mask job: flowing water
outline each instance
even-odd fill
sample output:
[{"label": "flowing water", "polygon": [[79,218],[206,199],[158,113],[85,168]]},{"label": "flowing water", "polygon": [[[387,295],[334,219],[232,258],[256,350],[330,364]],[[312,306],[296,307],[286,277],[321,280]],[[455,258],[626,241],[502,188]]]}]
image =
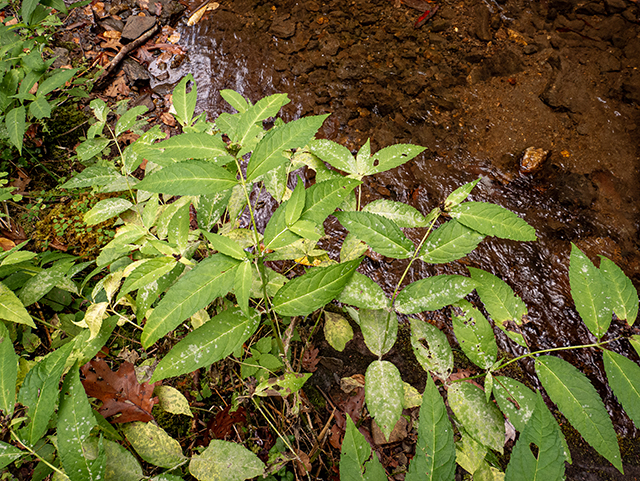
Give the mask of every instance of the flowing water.
[{"label": "flowing water", "polygon": [[[480,267],[501,277],[522,297],[529,309],[526,335],[535,349],[594,342],[572,305],[568,279],[568,260],[572,241],[594,260],[601,254],[613,259],[640,288],[639,219],[640,196],[638,126],[640,122],[640,47],[637,5],[628,2],[590,2],[587,6],[568,1],[441,2],[436,16],[422,28],[412,28],[420,12],[400,2],[349,0],[259,3],[237,0],[212,12],[194,27],[181,26],[181,43],[188,52],[188,59],[163,82],[155,81],[155,91],[164,92],[185,73],[193,72],[198,88],[198,107],[213,118],[222,111],[231,111],[217,92],[228,87],[255,101],[274,92],[288,92],[292,101],[284,110],[285,121],[311,114],[332,113],[319,134],[355,149],[371,137],[374,150],[403,141],[428,146],[428,150],[409,164],[367,180],[362,192],[365,203],[382,197],[405,202],[426,213],[443,201],[449,192],[465,183],[482,176],[470,199],[497,203],[516,212],[537,229],[539,241],[522,243],[487,238],[469,257],[447,266],[415,264],[404,283],[440,273],[466,273],[466,266]],[[586,373],[604,397],[619,433],[635,438],[638,434],[607,388],[599,354],[591,348],[562,354]],[[365,259],[361,269],[391,294],[407,261]],[[524,174],[519,167],[519,157],[528,146],[551,151],[539,170]],[[609,345],[637,361],[637,356],[626,341]],[[338,237],[345,235],[338,223],[327,221],[327,234]],[[499,335],[502,348],[516,355],[523,352]],[[624,327],[615,319],[608,336],[616,336]],[[408,235],[418,243],[424,231],[408,230]],[[532,363],[524,362],[524,369],[533,373]]]}]

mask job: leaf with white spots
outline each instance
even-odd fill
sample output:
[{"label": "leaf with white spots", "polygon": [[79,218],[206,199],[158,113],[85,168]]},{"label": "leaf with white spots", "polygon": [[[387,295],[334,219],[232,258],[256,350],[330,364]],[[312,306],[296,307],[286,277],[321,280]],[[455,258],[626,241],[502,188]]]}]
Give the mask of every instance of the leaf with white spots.
[{"label": "leaf with white spots", "polygon": [[161,428],[150,422],[141,422],[138,421],[124,424],[122,429],[127,439],[141,458],[151,464],[164,468],[172,468],[182,463],[185,459],[179,442],[171,437]]},{"label": "leaf with white spots", "polygon": [[117,216],[122,213],[130,209],[133,205],[130,201],[120,198],[108,198],[100,201],[93,206],[91,210],[84,215],[84,220],[87,225],[91,226],[105,221]]},{"label": "leaf with white spots", "polygon": [[467,227],[455,220],[451,220],[440,227],[431,233],[422,246],[420,253],[420,257],[424,262],[436,264],[441,264],[451,262],[462,258],[474,250],[485,237],[484,235],[474,230]]},{"label": "leaf with white spots", "polygon": [[2,469],[21,457],[25,454],[27,454],[27,452],[20,449],[4,442],[0,441],[0,469]]},{"label": "leaf with white spots", "polygon": [[371,352],[380,357],[387,353],[395,343],[397,337],[398,323],[396,313],[385,310],[379,310],[361,309],[359,312],[359,323],[364,339],[365,343]]},{"label": "leaf with white spots", "polygon": [[294,393],[299,391],[309,378],[311,377],[312,373],[300,373],[290,372],[276,378],[271,378],[262,382],[255,388],[254,395],[262,397],[269,396],[275,396],[286,397]]},{"label": "leaf with white spots", "polygon": [[340,479],[352,481],[387,481],[388,479],[376,453],[372,451],[371,447],[363,435],[359,432],[350,416],[347,415],[344,439],[342,443],[339,467],[340,473]]},{"label": "leaf with white spots", "polygon": [[181,414],[192,417],[194,417],[190,409],[188,401],[184,395],[174,387],[159,385],[154,390],[154,395],[158,397],[160,408],[167,412],[174,414]]},{"label": "leaf with white spots", "polygon": [[261,317],[257,311],[251,310],[252,315],[248,317],[243,314],[241,309],[227,309],[186,336],[172,348],[158,364],[150,381],[154,382],[188,373],[211,364],[227,357],[246,341],[256,330]]},{"label": "leaf with white spots", "polygon": [[633,421],[636,426],[640,426],[640,366],[636,363],[626,357],[612,351],[607,350],[603,350],[603,356],[605,371],[610,385],[615,395],[627,414]]},{"label": "leaf with white spots", "polygon": [[13,291],[0,282],[0,319],[18,323],[25,324],[35,329],[36,327],[31,317],[21,301],[14,293]]},{"label": "leaf with white spots", "polygon": [[402,290],[395,300],[395,307],[398,312],[405,314],[415,314],[420,312],[436,310],[451,304],[461,299],[471,292],[475,287],[475,282],[471,278],[458,275],[438,275],[432,277],[421,279],[409,285]]},{"label": "leaf with white spots", "polygon": [[[536,406],[536,397],[534,392],[528,387],[512,378],[497,375],[494,379],[493,392],[496,400],[501,411],[513,425],[518,432],[522,432],[530,419]],[[554,428],[559,434],[567,463],[572,463],[569,449],[564,436],[558,424],[554,423]],[[547,407],[548,416],[552,416]]]},{"label": "leaf with white spots", "polygon": [[473,189],[478,183],[482,179],[480,178],[473,181],[455,189],[447,198],[444,203],[444,208],[447,212],[453,207],[457,205],[466,200],[468,196]]},{"label": "leaf with white spots", "polygon": [[487,402],[484,391],[471,383],[459,382],[449,386],[448,397],[449,406],[470,436],[482,444],[502,453],[505,440],[504,418],[493,402]]},{"label": "leaf with white spots", "polygon": [[598,338],[602,337],[608,329],[613,318],[606,291],[607,286],[600,270],[594,266],[587,256],[572,243],[570,258],[569,277],[572,297],[577,311],[591,333]]},{"label": "leaf with white spots", "polygon": [[453,365],[453,354],[448,341],[444,333],[431,324],[411,318],[411,343],[413,351],[418,361],[425,370],[435,374],[442,379],[446,379],[450,376]]},{"label": "leaf with white spots", "polygon": [[387,199],[378,199],[366,205],[361,211],[377,214],[391,220],[400,227],[410,228],[425,227],[428,223],[425,217],[415,208],[407,204]]},{"label": "leaf with white spots", "polygon": [[390,306],[390,301],[380,286],[370,278],[356,271],[350,281],[345,285],[344,289],[336,299],[339,302],[362,308],[377,309],[388,309]]},{"label": "leaf with white spots", "polygon": [[511,288],[501,279],[483,270],[469,267],[471,277],[476,283],[476,290],[489,314],[495,322],[501,324],[512,319],[516,324],[521,325],[523,316],[527,313],[527,308],[521,298],[515,294]]},{"label": "leaf with white spots", "polygon": [[394,428],[402,413],[404,397],[404,386],[399,372],[395,365],[387,361],[375,360],[368,367],[365,374],[365,397],[367,408],[387,439]]},{"label": "leaf with white spots", "polygon": [[551,399],[571,424],[594,449],[607,459],[622,473],[622,466],[617,438],[609,415],[599,395],[587,377],[571,364],[557,357],[551,356],[541,356],[535,360],[537,376]]},{"label": "leaf with white spots", "polygon": [[419,416],[418,437],[416,448],[416,454],[409,467],[405,481],[449,481],[453,479],[456,466],[456,451],[454,446],[453,429],[442,397],[431,377],[428,374]]},{"label": "leaf with white spots", "polygon": [[19,297],[24,306],[28,306],[39,300],[44,296],[60,282],[64,279],[74,263],[62,260],[49,268],[41,271],[26,281],[20,292]]},{"label": "leaf with white spots", "polygon": [[483,234],[511,240],[522,241],[534,241],[537,239],[535,229],[514,213],[498,205],[484,202],[466,202],[455,206],[450,211],[450,215],[466,226]]},{"label": "leaf with white spots", "polygon": [[480,368],[487,370],[495,363],[497,356],[497,347],[493,330],[490,324],[481,312],[475,308],[467,301],[461,300],[455,304],[452,315],[453,329],[461,348],[470,361]]},{"label": "leaf with white spots", "polygon": [[59,455],[66,474],[71,481],[86,481],[103,479],[105,470],[104,457],[98,456],[90,459],[87,453],[85,445],[88,440],[91,429],[97,424],[83,387],[80,381],[79,370],[76,364],[70,371],[65,378],[61,391],[61,396],[57,428],[57,443]]},{"label": "leaf with white spots", "polygon": [[315,139],[308,144],[309,151],[319,157],[322,161],[326,162],[332,166],[349,174],[356,174],[358,170],[356,164],[355,159],[349,150],[342,145],[327,139]]},{"label": "leaf with white spots", "polygon": [[332,348],[340,352],[344,350],[346,343],[350,341],[353,337],[353,330],[345,317],[339,314],[326,311],[325,314],[324,332],[325,338]]},{"label": "leaf with white spots", "polygon": [[218,440],[212,440],[207,448],[200,454],[193,457],[189,464],[189,473],[200,481],[242,481],[260,476],[264,473],[265,465],[255,454],[244,447],[233,442]]}]

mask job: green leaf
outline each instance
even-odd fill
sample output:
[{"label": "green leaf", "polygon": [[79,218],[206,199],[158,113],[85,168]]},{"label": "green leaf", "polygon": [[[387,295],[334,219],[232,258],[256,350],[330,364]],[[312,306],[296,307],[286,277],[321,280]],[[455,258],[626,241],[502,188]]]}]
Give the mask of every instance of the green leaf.
[{"label": "green leaf", "polygon": [[390,301],[385,294],[381,287],[370,278],[356,271],[350,280],[345,286],[343,290],[336,299],[343,304],[347,304],[362,308],[377,309],[388,309],[390,306]]},{"label": "green leaf", "polygon": [[[148,111],[148,107],[142,105],[138,105],[126,111],[119,119],[116,125],[115,132],[116,137],[120,136],[123,133],[131,129],[131,127],[136,123],[138,115],[142,115]],[[175,96],[174,99],[175,102]]]},{"label": "green leaf", "polygon": [[340,177],[315,184],[306,190],[306,196],[305,209],[301,215],[301,219],[310,221],[315,223],[321,225],[327,217],[335,211],[344,201],[356,186],[362,184],[359,181]]},{"label": "green leaf", "polygon": [[279,290],[273,300],[274,309],[282,316],[291,316],[306,315],[325,305],[339,295],[361,262],[361,258],[348,262],[325,267],[310,268],[305,274],[290,281]]},{"label": "green leaf", "polygon": [[0,410],[4,412],[4,416],[12,416],[14,410],[16,394],[16,385],[18,370],[18,357],[15,352],[13,346],[9,333],[4,323],[0,323]]},{"label": "green leaf", "polygon": [[602,337],[607,331],[612,320],[611,309],[606,294],[606,285],[600,270],[595,267],[584,253],[583,254],[573,243],[570,258],[569,277],[572,296],[578,313],[591,333],[598,338]]},{"label": "green leaf", "polygon": [[487,402],[483,390],[473,384],[465,382],[458,382],[450,386],[448,392],[448,399],[450,407],[469,435],[482,444],[502,453],[505,440],[504,418],[496,406],[491,402]]},{"label": "green leaf", "polygon": [[476,290],[489,314],[494,321],[501,324],[507,321],[514,321],[516,324],[521,325],[523,316],[527,314],[527,308],[523,301],[513,291],[506,283],[499,278],[483,270],[469,267],[471,277],[476,283]]},{"label": "green leaf", "polygon": [[277,396],[286,397],[294,393],[299,391],[309,378],[311,377],[312,373],[287,373],[276,378],[271,378],[260,383],[256,388],[254,392],[254,395],[262,397],[269,396]]},{"label": "green leaf", "polygon": [[640,366],[631,360],[617,353],[607,350],[603,350],[603,358],[605,370],[610,385],[615,395],[627,414],[632,420],[636,426],[640,426]]},{"label": "green leaf", "polygon": [[9,138],[12,143],[18,150],[21,153],[23,143],[23,139],[26,127],[26,110],[24,106],[20,106],[12,109],[5,115],[5,124],[8,132]]},{"label": "green leaf", "polygon": [[24,306],[28,306],[39,300],[51,290],[55,286],[65,278],[70,269],[72,264],[65,262],[60,262],[47,269],[41,271],[26,282],[20,292],[19,297]]},{"label": "green leaf", "polygon": [[173,414],[181,414],[192,417],[194,417],[190,409],[188,401],[184,395],[174,387],[161,385],[156,387],[153,394],[158,397],[160,409]]},{"label": "green leaf", "polygon": [[31,317],[21,301],[13,292],[13,291],[0,282],[0,319],[27,325],[35,329],[36,327]]},{"label": "green leaf", "polygon": [[320,227],[314,223],[309,221],[303,220],[299,220],[288,228],[292,231],[292,232],[301,237],[316,242],[323,236],[323,232],[319,232]]},{"label": "green leaf", "polygon": [[80,161],[84,161],[88,160],[101,153],[109,144],[110,140],[106,138],[99,137],[97,138],[89,139],[80,144],[76,149],[77,154]]},{"label": "green leaf", "polygon": [[293,149],[303,147],[311,140],[329,114],[324,115],[312,116],[302,118],[288,123],[283,126],[271,129],[259,142],[256,146],[249,162],[246,175],[248,181],[253,181],[262,175],[275,168],[288,160],[284,155],[285,150]]},{"label": "green leaf", "polygon": [[439,275],[417,281],[404,288],[397,297],[395,303],[395,307],[398,312],[406,314],[414,314],[419,312],[436,310],[453,303],[463,298],[473,290],[475,286],[475,282],[470,278],[457,275]]},{"label": "green leaf", "polygon": [[241,481],[263,475],[265,468],[264,463],[252,452],[240,445],[232,442],[220,440],[212,440],[209,445],[201,454],[193,456],[189,464],[189,473],[200,481]]},{"label": "green leaf", "polygon": [[127,267],[127,276],[119,291],[117,299],[124,297],[128,293],[139,289],[143,289],[149,285],[154,283],[159,279],[168,273],[176,266],[177,262],[173,257],[160,257],[156,258],[139,260]]},{"label": "green leaf", "polygon": [[332,348],[342,353],[347,343],[353,338],[353,330],[345,317],[339,314],[326,311],[325,312],[324,335],[326,340]]},{"label": "green leaf", "polygon": [[450,212],[451,217],[457,220],[464,225],[485,235],[495,236],[501,238],[519,241],[534,241],[537,239],[535,229],[514,213],[500,206],[493,204],[481,202],[466,202],[453,207]]},{"label": "green leaf", "polygon": [[232,189],[213,194],[209,194],[198,196],[197,216],[198,226],[205,231],[210,231],[216,223],[220,221],[221,216],[227,207],[232,193]]},{"label": "green leaf", "polygon": [[117,180],[122,178],[119,172],[111,167],[93,165],[85,169],[81,172],[62,185],[61,188],[68,189],[73,189],[96,186],[101,186],[109,184]]},{"label": "green leaf", "polygon": [[417,360],[425,370],[434,373],[441,379],[445,380],[450,376],[453,365],[453,354],[450,346],[445,334],[434,326],[426,322],[411,318],[411,342],[412,348]]},{"label": "green leaf", "polygon": [[84,220],[87,225],[95,225],[117,216],[133,207],[133,204],[128,200],[120,198],[111,198],[102,200],[95,204],[93,208],[84,215]]},{"label": "green leaf", "polygon": [[141,458],[152,465],[164,468],[172,468],[182,463],[185,459],[179,442],[172,438],[161,428],[150,422],[146,423],[137,421],[123,424],[122,429],[127,439]]},{"label": "green leaf", "polygon": [[[523,384],[509,377],[497,376],[495,378],[493,393],[500,409],[513,425],[518,432],[522,432],[531,418],[537,402],[535,393],[529,388]],[[561,440],[565,458],[568,463],[572,462],[569,449],[564,436],[556,421],[550,428],[556,431]],[[545,405],[549,416],[554,417]]]},{"label": "green leaf", "polygon": [[20,449],[7,443],[0,441],[0,469],[3,469],[14,461],[20,458],[25,454],[27,454],[27,452]]},{"label": "green leaf", "polygon": [[559,358],[551,356],[544,356],[536,359],[536,372],[541,382],[551,399],[572,425],[593,448],[606,458],[622,473],[622,467],[619,449],[615,432],[608,414],[597,392],[589,380],[576,368],[567,362]]},{"label": "green leaf", "polygon": [[[505,481],[516,481],[563,480],[565,468],[562,443],[556,421],[547,408],[539,392],[536,396],[535,408],[531,417],[522,432],[511,454],[511,458],[505,474]],[[533,446],[536,450],[535,453],[531,451]]]},{"label": "green leaf", "polygon": [[309,143],[308,147],[309,151],[318,157],[323,161],[328,163],[335,168],[350,174],[357,174],[358,171],[354,157],[348,149],[342,145],[327,139],[316,139]]},{"label": "green leaf", "polygon": [[52,111],[52,107],[47,98],[43,96],[44,97],[37,97],[34,101],[30,103],[28,111],[30,116],[40,120],[41,119],[50,117]]},{"label": "green leaf", "polygon": [[[188,74],[178,83],[174,89],[172,98],[173,100],[173,107],[176,113],[176,117],[177,119],[183,127],[191,125],[195,109],[197,97],[197,87],[192,74]],[[189,93],[186,92],[187,84],[191,81],[191,89]]]},{"label": "green leaf", "polygon": [[424,262],[438,264],[448,263],[460,259],[473,251],[484,238],[485,236],[472,229],[467,227],[455,220],[451,220],[431,233],[425,242],[420,252],[420,257]]},{"label": "green leaf", "polygon": [[394,364],[387,361],[375,360],[368,367],[365,374],[365,397],[367,408],[381,430],[386,439],[388,439],[402,413],[404,396],[404,388],[400,373]]},{"label": "green leaf", "polygon": [[287,226],[290,226],[299,220],[305,205],[305,200],[306,196],[305,192],[304,181],[298,177],[296,185],[287,204],[285,212],[285,222]]},{"label": "green leaf", "polygon": [[339,465],[340,479],[352,481],[387,481],[388,479],[380,462],[375,451],[372,453],[371,447],[364,437],[358,430],[353,422],[350,415],[347,415],[344,439],[342,443],[340,461]]},{"label": "green leaf", "polygon": [[149,317],[142,333],[141,340],[143,347],[147,348],[196,312],[212,303],[215,299],[224,295],[232,289],[235,276],[234,267],[238,266],[238,261],[221,254],[215,254],[200,263],[186,274],[169,290]]},{"label": "green leaf", "polygon": [[453,479],[456,467],[456,450],[454,445],[453,430],[443,399],[431,377],[427,374],[426,384],[419,415],[418,438],[415,455],[409,466],[405,481],[449,481]]},{"label": "green leaf", "polygon": [[476,474],[480,467],[484,462],[488,449],[487,447],[479,443],[466,433],[463,428],[459,427],[461,439],[455,443],[456,445],[456,463],[469,473]]},{"label": "green leaf", "polygon": [[106,439],[102,439],[106,458],[104,481],[138,481],[144,477],[140,464],[134,455],[124,447],[117,443]]},{"label": "green leaf", "polygon": [[479,178],[454,190],[447,198],[444,203],[444,210],[448,211],[465,200],[473,189],[478,183],[482,179]]},{"label": "green leaf", "polygon": [[234,108],[240,113],[242,113],[249,109],[251,105],[242,95],[233,90],[228,89],[224,89],[219,92],[222,98],[230,104]]},{"label": "green leaf", "polygon": [[359,314],[359,323],[364,339],[365,343],[371,352],[380,358],[389,351],[395,343],[397,337],[398,321],[395,312],[391,312],[387,310],[380,310],[360,309]]},{"label": "green leaf", "polygon": [[638,315],[639,301],[638,294],[631,281],[618,266],[606,257],[600,256],[601,262],[599,267],[606,284],[606,291],[611,300],[612,308],[619,320],[626,320],[629,325],[633,325]]},{"label": "green leaf", "polygon": [[264,240],[265,248],[272,249],[278,249],[289,245],[301,239],[298,235],[289,230],[285,221],[286,208],[288,201],[279,206],[271,217],[264,231]]},{"label": "green leaf", "polygon": [[[497,356],[497,347],[493,330],[490,324],[481,312],[472,306],[469,302],[463,300],[456,303],[452,314],[453,330],[462,350],[470,361],[482,369],[489,370],[496,360]],[[461,316],[458,313],[458,309],[462,310]]]},{"label": "green leaf", "polygon": [[238,304],[246,315],[249,313],[249,300],[251,288],[253,280],[253,269],[250,260],[246,260],[241,262],[236,271],[234,282],[234,291]]},{"label": "green leaf", "polygon": [[385,256],[398,259],[402,259],[411,257],[415,248],[414,244],[410,241],[393,221],[379,215],[365,212],[336,212],[334,215],[346,229],[353,233],[360,239],[367,243],[371,249]]},{"label": "green leaf", "polygon": [[59,382],[67,360],[74,346],[74,342],[69,342],[46,356],[43,360],[39,361],[27,374],[18,394],[18,402],[28,408],[27,413],[30,422],[18,432],[22,441],[28,445],[32,446],[45,434],[50,419],[55,410],[59,391]]},{"label": "green leaf", "polygon": [[240,309],[227,309],[214,317],[194,331],[190,333],[174,346],[162,359],[156,368],[150,381],[154,382],[191,372],[202,367],[208,366],[230,355],[250,337],[258,327],[260,316],[258,312],[252,310],[250,317],[245,316]]},{"label": "green leaf", "polygon": [[221,135],[212,135],[204,133],[184,133],[170,138],[161,142],[142,147],[140,153],[150,160],[164,167],[170,166],[177,162],[181,162],[190,159],[206,159],[218,164],[223,164],[233,160],[233,157],[226,151],[226,145],[222,139]]},{"label": "green leaf", "polygon": [[343,262],[355,259],[364,255],[368,249],[368,246],[354,235],[353,233],[348,233],[344,239],[341,247],[340,254],[340,260]]},{"label": "green leaf", "polygon": [[66,474],[73,481],[103,480],[105,470],[104,457],[89,459],[85,445],[88,440],[91,429],[97,424],[79,376],[79,369],[76,364],[67,375],[61,391],[60,409],[58,413],[57,436],[57,445],[60,458]]},{"label": "green leaf", "polygon": [[78,70],[79,69],[57,69],[52,75],[42,82],[40,84],[37,91],[37,97],[43,97],[54,90],[63,86],[67,81],[71,80]]},{"label": "green leaf", "polygon": [[418,210],[411,206],[404,203],[386,199],[378,199],[366,205],[362,211],[379,215],[391,220],[400,227],[410,228],[423,227],[427,225],[426,219]]},{"label": "green leaf", "polygon": [[229,189],[238,183],[234,174],[223,168],[206,161],[185,161],[177,164],[168,166],[145,177],[136,187],[138,189],[168,195],[193,195],[212,194]]},{"label": "green leaf", "polygon": [[407,162],[423,152],[427,148],[410,144],[398,144],[386,147],[374,154],[371,159],[370,166],[365,172],[361,172],[362,176],[370,175],[387,171],[399,166]]},{"label": "green leaf", "polygon": [[31,17],[39,3],[39,0],[23,0],[21,8],[21,16],[23,21],[28,25],[31,23]]},{"label": "green leaf", "polygon": [[228,237],[213,233],[203,231],[202,233],[216,251],[238,260],[246,260],[247,258],[246,252],[243,249],[238,243]]},{"label": "green leaf", "polygon": [[255,132],[253,128],[256,123],[266,119],[277,115],[281,108],[283,106],[290,102],[287,94],[274,94],[260,100],[243,113],[239,115],[240,119],[236,128],[236,132],[227,132],[233,141],[243,146],[250,138],[252,133]]}]

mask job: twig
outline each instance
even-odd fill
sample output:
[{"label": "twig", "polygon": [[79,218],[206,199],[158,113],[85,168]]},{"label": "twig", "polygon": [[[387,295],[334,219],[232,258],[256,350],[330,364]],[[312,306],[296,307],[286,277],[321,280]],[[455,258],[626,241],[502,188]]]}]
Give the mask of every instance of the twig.
[{"label": "twig", "polygon": [[150,39],[159,29],[159,24],[157,24],[135,40],[124,46],[120,51],[112,60],[95,82],[97,89],[100,83],[113,73],[113,72],[122,61],[126,55],[140,46]]}]

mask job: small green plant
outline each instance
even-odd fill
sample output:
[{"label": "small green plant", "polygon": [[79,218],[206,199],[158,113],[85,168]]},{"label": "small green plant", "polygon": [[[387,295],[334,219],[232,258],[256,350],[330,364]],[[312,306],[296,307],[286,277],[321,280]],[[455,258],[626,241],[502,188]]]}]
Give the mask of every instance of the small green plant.
[{"label": "small green plant", "polygon": [[[43,50],[50,42],[51,31],[61,23],[55,11],[66,13],[68,9],[63,0],[23,0],[19,13],[5,17],[0,27],[0,141],[13,145],[22,155],[23,141],[27,128],[31,122],[50,117],[53,108],[65,101],[69,96],[88,96],[84,88],[85,80],[72,80],[78,69],[51,69],[55,58],[46,60],[43,55]],[[65,89],[63,93],[59,91],[69,82],[75,85]],[[1,2],[0,9],[6,9],[9,3]]]},{"label": "small green plant", "polygon": [[[420,404],[417,448],[406,475],[406,480],[453,480],[456,463],[475,476],[487,479],[563,479],[565,464],[571,458],[559,426],[539,394],[499,371],[525,357],[534,358],[539,381],[566,418],[598,452],[623,471],[614,428],[599,396],[585,375],[551,352],[590,347],[601,349],[610,387],[635,424],[640,426],[640,366],[605,347],[613,340],[602,340],[614,316],[633,325],[638,312],[638,296],[630,281],[614,263],[602,257],[599,269],[574,246],[571,253],[569,276],[576,309],[597,341],[586,346],[565,346],[531,353],[521,328],[528,308],[503,280],[488,272],[470,267],[467,275],[439,275],[404,284],[413,263],[447,264],[468,255],[488,236],[523,242],[536,241],[535,230],[514,213],[494,204],[466,200],[479,180],[457,188],[426,216],[409,205],[382,199],[363,206],[360,187],[364,177],[393,169],[418,155],[425,149],[403,143],[372,152],[367,141],[354,157],[344,146],[314,137],[327,116],[313,116],[286,123],[279,120],[266,132],[261,122],[276,115],[289,98],[275,94],[253,104],[229,89],[220,93],[238,112],[220,115],[212,124],[202,115],[195,119],[196,87],[190,75],[178,84],[173,95],[175,114],[185,133],[166,139],[156,126],[124,149],[118,137],[136,126],[145,106],[120,111],[114,129],[107,125],[108,107],[99,100],[91,104],[97,119],[77,151],[81,161],[91,165],[62,186],[67,189],[92,188],[94,193],[125,192],[127,196],[102,199],[83,215],[89,226],[117,218],[121,226],[96,259],[97,267],[78,285],[72,279],[90,265],[70,257],[24,258],[30,268],[20,280],[3,280],[0,303],[12,306],[24,324],[35,325],[25,309],[63,285],[84,299],[84,313],[73,320],[77,333],[28,372],[17,399],[27,410],[14,413],[17,357],[10,343],[0,343],[0,362],[9,367],[0,374],[5,399],[0,406],[6,415],[13,443],[3,443],[6,464],[29,455],[46,462],[36,450],[50,443],[44,436],[59,398],[56,453],[46,465],[72,480],[123,479],[123,458],[135,473],[142,473],[138,460],[114,447],[98,429],[79,379],[78,366],[103,345],[117,322],[139,329],[146,350],[178,329],[188,331],[156,364],[150,382],[161,382],[229,358],[238,360],[243,377],[258,377],[237,400],[250,401],[260,410],[260,399],[270,396],[286,399],[290,414],[299,413],[299,393],[311,374],[295,371],[289,357],[297,320],[315,313],[333,301],[340,303],[359,326],[366,345],[376,358],[365,372],[365,400],[368,411],[387,439],[406,408]],[[180,444],[154,423],[125,423],[121,431],[142,459],[171,473],[153,479],[177,479],[186,472],[199,480],[246,479],[271,473],[288,478],[281,465],[266,466],[253,452],[233,442],[214,440],[202,451],[186,457]],[[348,415],[340,465],[341,479],[386,480],[387,473]],[[402,381],[398,368],[384,357],[397,341],[398,314],[410,316],[411,350],[425,371],[426,389],[421,395]],[[413,315],[450,307],[454,332],[462,351],[481,373],[471,379],[451,379],[454,353],[444,333]],[[356,270],[368,249],[390,258],[408,260],[406,270],[389,298],[377,284]],[[325,236],[323,222],[331,214],[349,231],[341,246],[339,263],[316,245]],[[490,462],[492,452],[504,453],[506,417],[520,434],[504,473]],[[280,203],[262,233],[257,229],[255,198],[264,189]],[[336,316],[324,325],[327,340],[341,350],[354,334]],[[528,351],[525,355],[509,360],[498,359],[494,328]],[[270,267],[273,260],[288,260],[314,266],[291,279]],[[316,171],[316,183],[309,187],[290,174],[303,165]],[[422,228],[425,234],[416,246],[401,229]],[[465,299],[475,289],[483,304],[477,307]],[[265,332],[248,349],[244,345],[257,332]],[[143,164],[146,173],[143,180],[132,174]],[[103,152],[119,152],[115,161],[105,160]],[[281,436],[282,444],[297,457],[286,436]],[[628,340],[640,350],[640,335]],[[87,284],[97,273],[102,275],[90,288]],[[57,383],[67,368],[61,393]]]}]

